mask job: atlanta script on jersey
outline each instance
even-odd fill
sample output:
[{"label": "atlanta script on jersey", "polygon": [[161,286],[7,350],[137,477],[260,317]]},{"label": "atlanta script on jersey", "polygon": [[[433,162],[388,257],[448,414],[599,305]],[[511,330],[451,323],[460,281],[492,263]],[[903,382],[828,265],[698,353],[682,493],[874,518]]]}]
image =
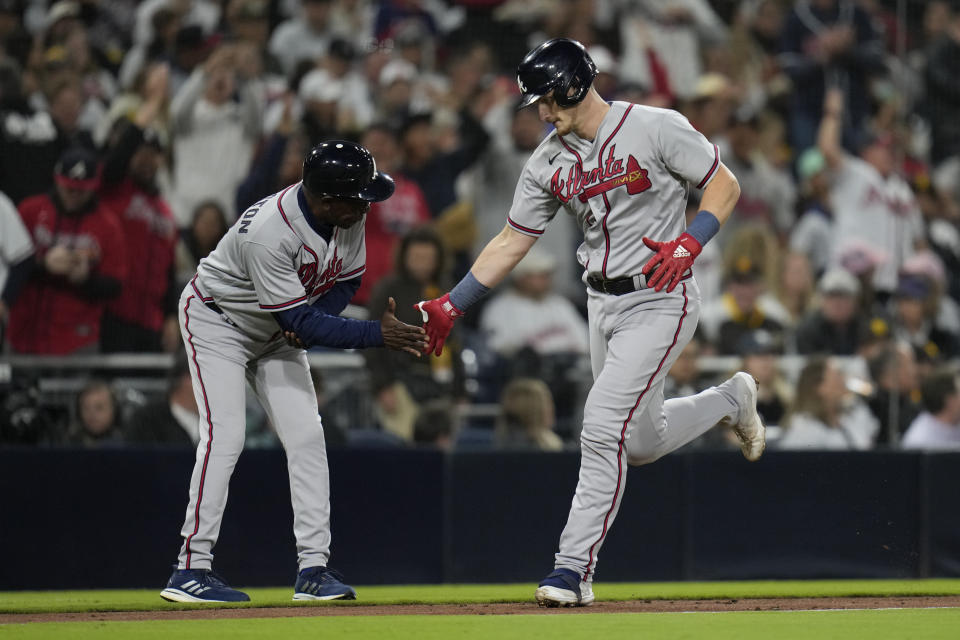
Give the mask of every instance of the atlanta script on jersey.
[{"label": "atlanta script on jersey", "polygon": [[613,101],[593,140],[584,140],[573,134],[561,136],[554,131],[541,144],[528,161],[516,189],[508,223],[515,231],[538,237],[561,207],[577,219],[584,233],[584,242],[578,250],[578,259],[588,274],[612,278],[637,275],[652,253],[641,241],[644,236],[662,241],[675,239],[685,228],[685,208],[689,184],[703,189],[715,175],[720,163],[719,151],[680,114],[675,111]]}]

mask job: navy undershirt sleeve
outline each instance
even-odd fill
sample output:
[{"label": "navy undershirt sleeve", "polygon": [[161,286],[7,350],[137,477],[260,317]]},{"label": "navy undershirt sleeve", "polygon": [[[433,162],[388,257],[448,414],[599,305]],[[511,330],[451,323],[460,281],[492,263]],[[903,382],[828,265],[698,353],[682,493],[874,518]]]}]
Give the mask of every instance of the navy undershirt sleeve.
[{"label": "navy undershirt sleeve", "polygon": [[19,262],[9,267],[7,281],[0,296],[6,306],[11,307],[17,297],[22,286],[26,283],[33,271],[35,266],[35,259],[33,253]]},{"label": "navy undershirt sleeve", "polygon": [[359,288],[361,283],[361,276],[350,280],[336,282],[334,286],[310,306],[330,316],[338,316],[344,310]]},{"label": "navy undershirt sleeve", "polygon": [[379,321],[365,321],[343,318],[327,314],[310,305],[297,305],[299,306],[272,313],[283,331],[293,331],[307,347],[320,346],[336,348],[357,348],[378,347],[384,344]]}]

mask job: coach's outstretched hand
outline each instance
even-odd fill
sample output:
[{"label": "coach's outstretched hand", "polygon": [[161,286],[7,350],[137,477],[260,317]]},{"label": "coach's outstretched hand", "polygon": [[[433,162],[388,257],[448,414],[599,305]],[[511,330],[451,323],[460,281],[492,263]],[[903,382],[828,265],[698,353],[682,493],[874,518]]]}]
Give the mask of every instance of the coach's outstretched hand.
[{"label": "coach's outstretched hand", "polygon": [[381,318],[381,330],[385,346],[390,349],[407,352],[420,357],[422,352],[425,352],[428,345],[425,339],[425,332],[423,328],[406,324],[397,319],[395,315],[396,305],[395,301],[391,296],[388,300],[388,306]]},{"label": "coach's outstretched hand", "polygon": [[682,277],[692,266],[695,259],[702,250],[701,244],[692,236],[688,233],[684,233],[675,240],[666,242],[658,242],[645,237],[641,238],[645,245],[656,254],[642,267],[642,272],[647,278],[647,287],[653,287],[658,293],[667,285],[667,293],[672,292]]},{"label": "coach's outstretched hand", "polygon": [[413,306],[421,311],[428,341],[424,350],[428,354],[432,352],[437,356],[441,354],[445,341],[449,335],[455,320],[464,314],[449,301],[449,293],[441,297],[427,301],[421,301]]}]

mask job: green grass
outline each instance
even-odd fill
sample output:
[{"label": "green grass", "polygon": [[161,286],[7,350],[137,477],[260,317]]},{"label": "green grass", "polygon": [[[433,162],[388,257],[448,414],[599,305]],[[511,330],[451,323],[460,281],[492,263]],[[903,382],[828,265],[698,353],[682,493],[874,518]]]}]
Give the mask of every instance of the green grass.
[{"label": "green grass", "polygon": [[78,623],[55,623],[2,626],[0,635],[11,640],[50,638],[78,640],[90,639],[105,640],[192,638],[240,640],[258,638],[281,638],[288,640],[327,638],[445,640],[451,638],[466,640],[492,638],[499,640],[526,640],[566,638],[603,638],[607,640],[650,638],[661,640],[824,640],[862,638],[873,640],[954,640],[960,627],[960,610],[941,610],[798,612],[745,612],[678,614],[604,614],[481,616],[381,616],[142,622]]},{"label": "green grass", "polygon": [[[757,581],[739,582],[643,583],[597,583],[594,588],[598,600],[606,601],[652,599],[703,599],[769,597],[890,596],[923,595],[960,595],[960,579],[931,579],[924,580]],[[150,590],[51,591],[0,592],[0,613],[14,613],[136,611],[201,608],[205,606],[168,603],[160,599],[159,588]],[[352,604],[364,605],[426,603],[531,602],[535,588],[534,584],[509,584],[505,585],[426,585],[358,587],[359,600]],[[237,607],[300,606],[292,602],[292,589],[288,587],[247,589],[253,601],[229,606]]]}]

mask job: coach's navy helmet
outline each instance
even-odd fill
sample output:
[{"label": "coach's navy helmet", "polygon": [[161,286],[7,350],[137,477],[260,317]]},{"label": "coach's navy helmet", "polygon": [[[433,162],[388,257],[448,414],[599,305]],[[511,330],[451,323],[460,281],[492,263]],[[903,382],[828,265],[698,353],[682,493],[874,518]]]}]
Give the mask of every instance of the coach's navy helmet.
[{"label": "coach's navy helmet", "polygon": [[545,42],[528,53],[518,67],[518,84],[523,97],[520,107],[528,106],[552,91],[554,100],[560,107],[571,107],[582,101],[586,96],[598,71],[596,66],[583,45],[577,41],[565,38],[557,38]]},{"label": "coach's navy helmet", "polygon": [[370,202],[378,202],[388,198],[394,193],[395,183],[390,176],[377,170],[375,161],[369,151],[357,143],[341,140],[332,140],[317,145],[308,152],[303,165],[303,184],[311,195],[364,200]]}]

